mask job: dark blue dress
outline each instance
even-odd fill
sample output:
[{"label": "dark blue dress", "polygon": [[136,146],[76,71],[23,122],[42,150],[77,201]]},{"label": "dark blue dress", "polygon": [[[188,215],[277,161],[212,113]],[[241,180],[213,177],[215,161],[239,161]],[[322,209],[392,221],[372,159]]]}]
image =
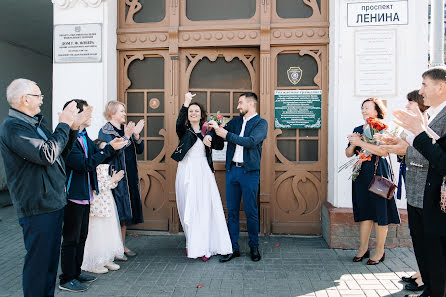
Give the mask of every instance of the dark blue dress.
[{"label": "dark blue dress", "polygon": [[[132,225],[144,222],[143,215],[142,204],[140,196],[139,179],[137,165],[137,159],[136,155],[144,152],[144,142],[137,143],[132,136],[130,145],[120,150],[116,157],[110,160],[110,168],[114,169],[117,171],[124,170],[124,177],[112,191],[116,203],[119,219],[121,221],[121,225]],[[108,142],[117,137],[122,137],[124,134],[123,126],[119,129],[118,129],[108,122],[99,130],[99,138],[107,142]]]},{"label": "dark blue dress", "polygon": [[[371,161],[366,161],[362,163],[360,172],[356,179],[352,184],[352,197],[354,220],[356,222],[371,220],[382,226],[390,224],[400,224],[400,219],[398,211],[396,206],[395,199],[388,200],[369,191],[368,187],[374,175],[375,164],[377,156],[373,154]],[[389,178],[390,174],[388,161],[384,158],[380,158],[376,174]],[[354,129],[353,133],[357,132],[363,135],[363,126],[359,126]],[[360,147],[355,147],[355,154],[357,154],[356,150],[360,150]]]}]

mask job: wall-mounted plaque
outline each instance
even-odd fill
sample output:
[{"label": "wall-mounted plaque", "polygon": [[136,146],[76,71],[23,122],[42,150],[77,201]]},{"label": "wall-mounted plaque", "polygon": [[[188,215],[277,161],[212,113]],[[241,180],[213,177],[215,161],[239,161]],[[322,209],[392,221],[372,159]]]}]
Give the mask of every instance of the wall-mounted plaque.
[{"label": "wall-mounted plaque", "polygon": [[91,62],[89,63],[101,62],[102,58],[102,24],[91,23],[93,24],[86,24],[54,25],[54,63],[74,63]]},{"label": "wall-mounted plaque", "polygon": [[396,95],[396,30],[358,30],[355,34],[355,95],[363,97],[369,96]]},{"label": "wall-mounted plaque", "polygon": [[275,128],[282,129],[317,129],[321,127],[321,100],[322,90],[275,90],[274,96],[275,100]]}]

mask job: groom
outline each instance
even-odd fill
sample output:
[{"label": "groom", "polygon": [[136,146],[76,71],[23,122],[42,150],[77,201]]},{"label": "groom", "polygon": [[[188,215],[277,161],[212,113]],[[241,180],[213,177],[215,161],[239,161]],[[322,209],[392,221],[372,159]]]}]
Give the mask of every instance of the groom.
[{"label": "groom", "polygon": [[241,198],[243,195],[243,203],[246,216],[249,239],[250,253],[252,261],[259,261],[261,258],[258,248],[259,244],[258,238],[259,226],[257,198],[260,179],[260,164],[262,148],[262,144],[267,135],[268,125],[266,121],[257,114],[256,109],[258,102],[256,93],[249,92],[240,95],[237,108],[240,112],[240,117],[234,117],[224,128],[220,127],[214,122],[212,126],[215,130],[216,134],[224,139],[228,142],[226,157],[226,195],[228,214],[228,227],[233,249],[233,253],[222,257],[219,262],[226,262],[240,256],[240,247],[238,243],[239,235],[239,215]]}]

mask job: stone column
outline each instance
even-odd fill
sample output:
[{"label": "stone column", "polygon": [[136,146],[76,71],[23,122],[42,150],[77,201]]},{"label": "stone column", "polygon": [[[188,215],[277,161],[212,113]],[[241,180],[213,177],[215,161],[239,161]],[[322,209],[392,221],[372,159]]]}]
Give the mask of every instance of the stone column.
[{"label": "stone column", "polygon": [[65,102],[74,98],[78,98],[86,100],[90,105],[94,106],[92,124],[88,131],[91,138],[95,139],[99,130],[106,121],[103,115],[104,107],[107,101],[117,99],[117,61],[116,40],[117,18],[117,8],[116,1],[98,0],[52,0],[54,7],[54,25],[67,24],[76,24],[99,23],[102,25],[102,62],[92,63],[53,63],[53,123],[58,123],[57,114],[62,108]]},{"label": "stone column", "polygon": [[437,66],[444,65],[444,10],[445,0],[431,0],[431,12],[430,35],[430,66]]}]

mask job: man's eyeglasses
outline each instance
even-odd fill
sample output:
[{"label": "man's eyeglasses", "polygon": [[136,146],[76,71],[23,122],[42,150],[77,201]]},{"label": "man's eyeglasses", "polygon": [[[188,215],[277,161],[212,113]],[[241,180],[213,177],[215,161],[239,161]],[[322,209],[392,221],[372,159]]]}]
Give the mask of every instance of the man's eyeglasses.
[{"label": "man's eyeglasses", "polygon": [[42,94],[27,94],[25,95],[38,97],[43,100],[44,99],[44,95]]}]

